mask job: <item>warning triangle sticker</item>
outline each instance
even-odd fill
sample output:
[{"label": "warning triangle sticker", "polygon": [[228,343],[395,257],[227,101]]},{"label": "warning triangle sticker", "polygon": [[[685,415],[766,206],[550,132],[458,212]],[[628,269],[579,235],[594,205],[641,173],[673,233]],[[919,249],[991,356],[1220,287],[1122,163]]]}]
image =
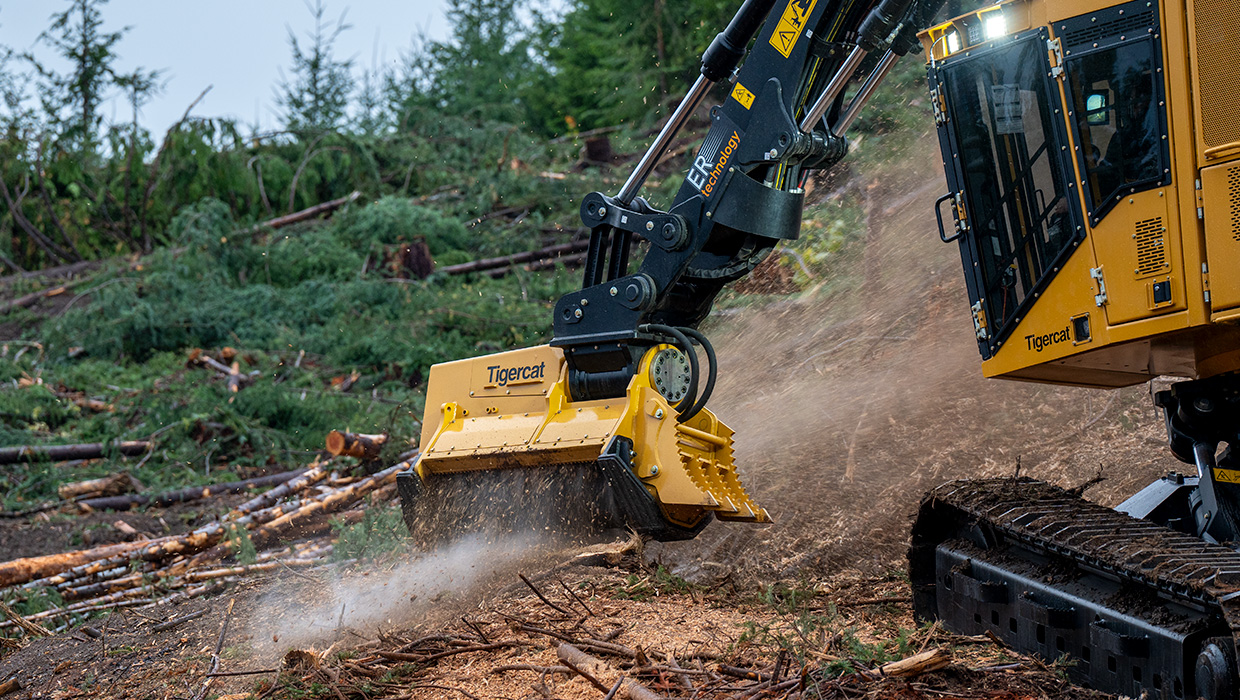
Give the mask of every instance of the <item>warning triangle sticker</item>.
[{"label": "warning triangle sticker", "polygon": [[769,40],[770,45],[785,57],[789,57],[809,19],[818,0],[789,0],[777,25]]}]

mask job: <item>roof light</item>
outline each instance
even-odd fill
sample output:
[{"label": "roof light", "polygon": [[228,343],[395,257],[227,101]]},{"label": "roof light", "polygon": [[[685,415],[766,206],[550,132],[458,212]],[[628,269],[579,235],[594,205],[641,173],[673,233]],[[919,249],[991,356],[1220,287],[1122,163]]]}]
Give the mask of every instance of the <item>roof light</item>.
[{"label": "roof light", "polygon": [[994,12],[984,19],[984,31],[986,40],[994,39],[1002,36],[1007,33],[1006,20],[1002,12]]},{"label": "roof light", "polygon": [[960,50],[960,41],[958,32],[953,31],[948,34],[946,38],[947,42],[948,53],[954,53]]}]

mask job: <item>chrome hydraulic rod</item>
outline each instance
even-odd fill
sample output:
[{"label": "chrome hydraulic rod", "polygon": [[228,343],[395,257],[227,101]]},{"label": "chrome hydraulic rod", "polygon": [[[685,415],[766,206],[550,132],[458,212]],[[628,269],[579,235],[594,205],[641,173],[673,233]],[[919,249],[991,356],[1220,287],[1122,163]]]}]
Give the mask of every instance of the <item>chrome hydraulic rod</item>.
[{"label": "chrome hydraulic rod", "polygon": [[715,83],[704,76],[699,75],[690,90],[677,107],[654,141],[645,153],[615,198],[624,205],[631,204],[674,138],[698,107]]},{"label": "chrome hydraulic rod", "polygon": [[832,133],[836,136],[843,136],[846,131],[856,118],[861,110],[888,74],[899,58],[897,54],[889,49],[862,85],[832,129]]},{"label": "chrome hydraulic rod", "polygon": [[850,78],[867,54],[866,50],[858,46],[852,50],[839,69],[834,75],[820,96],[806,113],[799,125],[800,130],[804,132],[812,132],[825,115],[834,101],[844,90]]}]

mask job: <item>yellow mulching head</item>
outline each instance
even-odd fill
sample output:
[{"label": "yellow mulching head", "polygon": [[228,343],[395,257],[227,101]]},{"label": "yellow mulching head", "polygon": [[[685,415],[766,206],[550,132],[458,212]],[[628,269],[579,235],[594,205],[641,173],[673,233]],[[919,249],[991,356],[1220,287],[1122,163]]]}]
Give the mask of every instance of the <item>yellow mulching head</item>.
[{"label": "yellow mulching head", "polygon": [[664,376],[651,366],[678,353],[668,344],[648,349],[623,398],[573,402],[567,393],[564,354],[557,348],[543,346],[436,365],[431,369],[419,460],[413,469],[397,477],[406,516],[412,532],[448,534],[481,528],[553,530],[569,534],[585,529],[623,527],[658,540],[692,539],[712,518],[760,523],[772,520],[746,493],[733,462],[732,431],[706,409],[682,423],[665,393]]}]

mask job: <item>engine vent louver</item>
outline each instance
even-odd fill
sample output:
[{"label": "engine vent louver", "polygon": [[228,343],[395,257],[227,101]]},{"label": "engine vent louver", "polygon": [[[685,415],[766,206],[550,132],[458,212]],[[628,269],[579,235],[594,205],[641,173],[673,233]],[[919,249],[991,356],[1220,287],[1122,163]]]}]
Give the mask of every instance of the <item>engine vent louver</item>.
[{"label": "engine vent louver", "polygon": [[1157,217],[1136,222],[1134,239],[1136,243],[1137,261],[1136,276],[1140,278],[1157,274],[1161,272],[1168,266],[1165,245],[1165,230],[1162,217]]},{"label": "engine vent louver", "polygon": [[1240,243],[1240,166],[1228,168],[1227,173],[1228,196],[1230,211],[1230,223],[1233,239]]},{"label": "engine vent louver", "polygon": [[1201,136],[1207,149],[1240,142],[1240,100],[1235,99],[1240,92],[1240,64],[1236,61],[1240,52],[1240,13],[1236,9],[1235,0],[1198,0],[1194,3],[1195,23],[1196,63],[1199,83],[1199,101],[1201,117]]},{"label": "engine vent louver", "polygon": [[1102,22],[1092,22],[1079,28],[1072,28],[1062,34],[1062,42],[1069,50],[1078,49],[1084,50],[1105,39],[1122,37],[1129,38],[1148,33],[1149,27],[1157,25],[1153,9],[1124,15]]}]

